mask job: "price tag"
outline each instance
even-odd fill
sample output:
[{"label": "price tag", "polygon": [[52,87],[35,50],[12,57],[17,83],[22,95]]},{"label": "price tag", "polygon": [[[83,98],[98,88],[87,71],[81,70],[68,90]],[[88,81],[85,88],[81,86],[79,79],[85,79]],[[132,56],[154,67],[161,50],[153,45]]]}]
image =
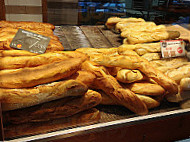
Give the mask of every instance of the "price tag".
[{"label": "price tag", "polygon": [[28,31],[21,29],[19,29],[12,41],[10,45],[10,47],[12,47],[18,49],[26,50],[34,53],[38,53],[41,54],[45,52],[50,40],[50,38],[42,35],[38,34]]},{"label": "price tag", "polygon": [[164,40],[160,41],[161,47],[161,51],[163,59],[164,58],[176,57],[181,56],[185,56],[185,42],[183,40],[179,39],[180,40]]}]

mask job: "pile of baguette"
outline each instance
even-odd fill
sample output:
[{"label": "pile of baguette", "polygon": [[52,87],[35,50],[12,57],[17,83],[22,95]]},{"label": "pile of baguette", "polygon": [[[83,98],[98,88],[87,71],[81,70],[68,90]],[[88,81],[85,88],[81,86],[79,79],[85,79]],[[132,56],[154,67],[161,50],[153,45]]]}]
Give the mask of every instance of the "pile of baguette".
[{"label": "pile of baguette", "polygon": [[[0,50],[0,100],[3,112],[3,120],[5,124],[20,124],[38,122],[45,122],[56,119],[69,117],[73,122],[64,120],[69,124],[78,123],[87,121],[92,122],[92,121],[97,122],[100,118],[100,114],[98,110],[93,108],[100,103],[102,99],[101,94],[90,89],[88,85],[92,83],[95,76],[94,74],[85,70],[81,70],[81,66],[88,58],[85,54],[74,51],[60,51],[64,49],[58,38],[53,33],[54,26],[50,24],[31,22],[14,22],[0,21]],[[42,54],[31,53],[27,51],[14,49],[9,46],[10,42],[18,30],[20,28],[51,37],[51,40],[47,48],[46,53]],[[8,136],[20,133],[16,130],[16,132],[12,127],[5,129]]]},{"label": "pile of baguette", "polygon": [[178,86],[178,93],[176,94],[166,95],[167,100],[170,102],[180,102],[182,108],[190,107],[190,97],[189,93],[190,87],[190,64],[186,57],[178,57],[174,58],[166,59],[161,58],[160,40],[175,39],[179,37],[180,33],[177,31],[168,31],[164,25],[157,25],[152,22],[147,22],[143,19],[139,18],[124,18],[112,17],[107,20],[106,24],[105,24],[107,28],[117,32],[124,38],[123,43],[120,47],[117,48],[118,54],[123,55],[129,56],[133,55],[134,56],[138,56],[148,61],[150,65],[157,69],[170,78],[176,82]]}]

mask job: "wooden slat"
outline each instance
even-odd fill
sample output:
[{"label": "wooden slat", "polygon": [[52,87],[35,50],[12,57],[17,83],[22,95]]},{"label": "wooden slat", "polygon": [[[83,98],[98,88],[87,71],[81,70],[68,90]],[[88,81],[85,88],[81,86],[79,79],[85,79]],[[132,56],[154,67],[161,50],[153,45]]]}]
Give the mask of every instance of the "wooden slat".
[{"label": "wooden slat", "polygon": [[62,28],[57,26],[54,31],[54,34],[59,37],[59,39],[62,44],[64,48],[64,50],[68,51],[72,50],[64,34],[62,30]]},{"label": "wooden slat", "polygon": [[42,0],[42,10],[43,18],[43,22],[47,22],[48,18],[48,17],[47,14],[48,16],[47,11],[48,11],[47,4],[47,0]]},{"label": "wooden slat", "polygon": [[0,20],[5,20],[5,5],[4,0],[0,0]]},{"label": "wooden slat", "polygon": [[6,8],[6,14],[42,14],[42,7],[40,6],[15,6],[9,5],[11,6],[7,5],[5,6]]},{"label": "wooden slat", "polygon": [[4,133],[3,122],[2,115],[2,111],[1,102],[0,104],[0,141],[4,141]]},{"label": "wooden slat", "polygon": [[66,38],[69,43],[69,46],[70,44],[72,50],[74,50],[78,48],[88,47],[92,47],[91,46],[89,42],[81,30],[78,26],[64,26],[63,25],[62,30]]},{"label": "wooden slat", "polygon": [[109,43],[109,42],[100,31],[97,27],[93,26],[80,26],[80,27],[90,42],[92,46],[92,47],[97,48],[109,48],[113,46]]},{"label": "wooden slat", "polygon": [[117,47],[121,45],[122,43],[122,39],[121,39],[119,34],[116,34],[114,33],[110,30],[106,30],[104,26],[102,25],[96,27],[100,28],[99,29],[111,44],[113,47]]}]

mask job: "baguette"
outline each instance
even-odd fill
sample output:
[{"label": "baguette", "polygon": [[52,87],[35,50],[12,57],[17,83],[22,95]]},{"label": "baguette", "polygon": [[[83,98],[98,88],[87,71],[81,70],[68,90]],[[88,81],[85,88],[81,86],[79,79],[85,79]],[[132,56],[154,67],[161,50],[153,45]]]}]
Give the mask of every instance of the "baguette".
[{"label": "baguette", "polygon": [[82,69],[93,72],[96,76],[96,78],[94,82],[94,86],[95,86],[99,89],[103,90],[107,94],[114,100],[118,103],[124,106],[134,112],[140,115],[143,115],[148,113],[148,110],[146,106],[134,93],[127,89],[123,89],[114,77],[108,74],[104,67],[102,67],[97,64],[90,61],[85,61],[82,65]]},{"label": "baguette", "polygon": [[119,22],[127,22],[125,23],[129,22],[131,23],[132,22],[144,22],[144,19],[140,18],[123,18],[115,17],[111,17],[109,18],[108,18],[105,24],[105,25],[108,29],[112,29],[116,27],[114,26]]},{"label": "baguette", "polygon": [[118,50],[118,54],[122,55],[131,56],[138,56],[137,52],[136,52],[132,50],[127,50],[121,51],[119,47]]},{"label": "baguette", "polygon": [[28,107],[46,102],[58,99],[64,98],[70,96],[79,96],[84,95],[84,94],[87,90],[87,86],[78,81],[74,80],[65,80],[67,81],[53,82],[49,84],[40,85],[33,88],[23,89],[0,89],[0,100],[2,103],[2,110],[5,111],[11,110]]},{"label": "baguette", "polygon": [[97,105],[101,102],[101,96],[98,92],[90,90],[88,90],[86,94],[79,97],[67,98],[57,100],[50,102],[45,103],[41,105],[35,106],[29,108],[21,109],[4,113],[4,118],[10,123],[16,124],[33,122],[37,122],[48,121],[52,119],[58,118],[67,117],[71,116],[85,110],[92,108]]},{"label": "baguette", "polygon": [[141,57],[149,61],[156,60],[160,60],[161,58],[161,53],[147,53],[141,56]]},{"label": "baguette", "polygon": [[165,74],[174,80],[179,84],[181,79],[183,78],[190,77],[190,63],[189,65],[185,65],[176,69],[166,72]]},{"label": "baguette", "polygon": [[[139,98],[139,99],[145,103],[148,109],[154,108],[159,106],[160,104],[160,102],[150,97],[142,95],[138,95],[136,94]],[[105,105],[121,105],[119,104],[115,101],[112,99],[102,91],[100,93],[102,97],[102,100],[100,104]]]},{"label": "baguette", "polygon": [[151,33],[155,32],[166,31],[166,27],[164,25],[160,25],[156,26],[156,24],[152,22],[144,22],[146,23],[141,23],[129,24],[126,28],[125,26],[126,30],[122,30],[121,35],[121,37],[126,38],[127,38],[128,34],[138,32],[153,32]]},{"label": "baguette", "polygon": [[76,49],[76,51],[86,54],[90,56],[96,54],[105,54],[114,55],[118,55],[117,48],[80,48]]},{"label": "baguette", "polygon": [[141,27],[145,25],[155,26],[154,25],[156,24],[152,22],[146,22],[142,19],[139,18],[138,21],[136,18],[135,20],[137,21],[122,21],[118,22],[115,26],[115,30],[118,32],[122,32],[128,30],[132,29],[131,28],[131,27],[135,28],[139,28],[139,25]]},{"label": "baguette", "polygon": [[20,28],[35,29],[45,29],[43,30],[47,29],[51,29],[54,30],[55,28],[56,27],[51,24],[47,23],[33,22],[17,22],[13,21],[15,22],[11,21],[0,21],[0,27],[2,28],[7,27],[16,28]]},{"label": "baguette", "polygon": [[190,78],[182,78],[180,82],[180,87],[182,91],[185,90],[190,90]]},{"label": "baguette", "polygon": [[137,70],[122,69],[118,71],[117,74],[116,79],[121,82],[124,83],[130,83],[140,81],[145,79],[145,76],[138,70]]},{"label": "baguette", "polygon": [[154,96],[158,96],[163,95],[165,94],[165,90],[159,85],[158,84],[146,83],[145,82],[141,83],[140,82],[138,83],[133,83],[129,85],[127,85],[127,89],[128,88],[133,92],[137,94],[147,95]]},{"label": "baguette", "polygon": [[169,39],[174,39],[179,37],[180,35],[180,33],[176,31],[165,31],[149,32],[139,32],[135,31],[137,32],[130,33],[126,35],[127,41],[130,44],[148,43],[149,42],[157,41]]},{"label": "baguette", "polygon": [[29,67],[17,69],[7,70],[1,70],[0,73],[0,86],[3,88],[22,88],[31,87],[42,84],[47,83],[61,79],[68,77],[73,74],[78,70],[79,70],[80,66],[84,60],[83,60],[79,58],[73,58],[66,60],[43,65],[35,67]]},{"label": "baguette", "polygon": [[144,55],[146,53],[160,53],[161,51],[160,42],[155,42],[157,43],[149,43],[137,44],[133,45],[123,44],[118,48],[118,51],[120,54],[126,51],[127,50],[132,50],[136,52],[136,53],[140,55]]},{"label": "baguette", "polygon": [[101,65],[108,67],[119,67],[129,69],[138,69],[148,77],[151,79],[152,79],[160,85],[167,91],[170,92],[167,94],[177,94],[178,90],[178,86],[175,81],[170,78],[162,73],[162,72],[153,67],[148,61],[138,56],[121,56],[123,55],[114,56],[108,57],[110,56],[97,55],[95,55],[91,57],[91,61],[93,61]]},{"label": "baguette", "polygon": [[35,135],[39,134],[44,133],[66,129],[70,127],[73,127],[87,125],[93,124],[99,122],[100,118],[100,113],[97,109],[93,108],[82,112],[81,112],[69,117],[57,119],[49,121],[34,123],[17,124],[13,124],[6,126],[4,126],[5,138],[8,139],[17,137],[21,137],[25,135]]},{"label": "baguette", "polygon": [[73,79],[81,82],[89,87],[92,85],[96,77],[92,72],[81,70],[78,71],[67,79]]},{"label": "baguette", "polygon": [[30,56],[39,55],[37,53],[33,53],[25,50],[0,50],[0,58],[3,57],[10,57],[25,56]]},{"label": "baguette", "polygon": [[0,70],[5,69],[15,69],[27,67],[34,67],[38,66],[55,62],[60,61],[62,61],[70,58],[74,56],[71,54],[76,54],[76,57],[83,58],[87,57],[84,54],[84,56],[80,53],[72,51],[73,53],[70,52],[68,53],[64,51],[60,51],[62,52],[48,53],[42,54],[34,56],[30,56],[8,57],[1,57],[0,60]]}]

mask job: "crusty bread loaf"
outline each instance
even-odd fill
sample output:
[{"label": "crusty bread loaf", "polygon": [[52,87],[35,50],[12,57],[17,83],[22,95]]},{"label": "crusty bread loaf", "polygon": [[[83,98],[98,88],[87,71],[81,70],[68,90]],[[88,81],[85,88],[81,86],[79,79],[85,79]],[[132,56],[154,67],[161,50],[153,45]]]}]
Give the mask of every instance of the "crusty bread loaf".
[{"label": "crusty bread loaf", "polygon": [[121,82],[124,83],[130,83],[140,81],[146,78],[145,77],[139,70],[137,70],[122,69],[118,71],[117,74],[116,79]]},{"label": "crusty bread loaf", "polygon": [[[75,54],[77,57],[82,58],[83,56],[83,58],[87,57],[81,53],[72,51],[70,52],[68,53],[65,51],[61,51],[59,52],[51,53],[47,53],[34,56],[30,56],[8,57],[1,57],[0,60],[0,70],[5,69],[15,69],[27,67],[34,67],[46,64],[52,63],[58,61],[62,61],[73,57],[73,55],[71,54]],[[72,52],[74,53],[70,53]],[[22,53],[22,50],[21,51]]]},{"label": "crusty bread loaf", "polygon": [[157,41],[169,39],[174,39],[179,37],[180,35],[180,33],[176,31],[171,32],[173,31],[168,32],[170,31],[165,31],[149,32],[140,32],[136,31],[136,32],[129,33],[126,35],[127,41],[130,44],[148,43],[149,42]]},{"label": "crusty bread loaf", "polygon": [[104,70],[106,69],[102,67],[97,64],[90,61],[85,61],[82,65],[82,69],[84,69],[93,72],[96,76],[96,78],[94,82],[94,86],[97,88],[102,90],[114,100],[118,103],[124,106],[134,112],[141,115],[147,114],[148,112],[146,105],[137,97],[134,93],[127,89],[123,89],[114,77],[106,73],[108,72]]},{"label": "crusty bread loaf", "polygon": [[86,54],[90,56],[95,54],[99,54],[114,55],[118,55],[117,48],[80,48],[76,49],[76,51]]},{"label": "crusty bread loaf", "polygon": [[138,82],[140,83],[133,83],[129,85],[125,86],[128,88],[133,92],[137,94],[147,95],[154,96],[164,95],[165,93],[165,91],[160,85],[156,84],[149,83],[143,82],[144,83]]},{"label": "crusty bread loaf", "polygon": [[30,56],[39,55],[37,53],[33,53],[25,50],[0,50],[0,58],[3,57],[9,57],[10,55],[10,57],[25,56]]},{"label": "crusty bread loaf", "polygon": [[120,50],[120,48],[118,48],[118,54],[122,55],[131,56],[138,56],[138,55],[136,51],[125,49],[127,50]]},{"label": "crusty bread loaf", "polygon": [[190,78],[182,78],[180,82],[180,87],[182,91],[185,90],[190,90]]},{"label": "crusty bread loaf", "polygon": [[96,77],[92,72],[81,70],[78,71],[74,74],[71,76],[67,78],[69,79],[73,79],[79,81],[83,83],[89,87],[93,84],[94,80]]},{"label": "crusty bread loaf", "polygon": [[132,50],[136,52],[137,54],[142,55],[146,53],[157,53],[161,52],[160,42],[155,42],[157,43],[149,43],[137,44],[133,45],[127,44],[123,44],[118,48],[118,52],[121,54],[127,50]]},{"label": "crusty bread loaf", "polygon": [[35,67],[29,67],[17,69],[7,70],[1,70],[0,73],[0,87],[5,88],[20,88],[31,87],[42,84],[47,83],[68,77],[74,73],[78,70],[79,70],[80,66],[84,60],[83,60],[80,58],[73,58],[63,61],[55,62],[48,64],[43,65]]},{"label": "crusty bread loaf", "polygon": [[[136,94],[139,98],[139,99],[145,103],[148,109],[154,108],[159,106],[160,104],[160,102],[150,97],[142,95],[138,95]],[[118,103],[112,99],[102,91],[99,91],[102,97],[102,100],[100,104],[105,105],[122,105]]]},{"label": "crusty bread loaf", "polygon": [[79,96],[84,95],[84,94],[87,90],[87,86],[78,81],[74,80],[65,80],[67,81],[53,82],[49,84],[40,85],[33,88],[23,89],[0,89],[0,100],[2,103],[2,107],[3,111],[13,110],[16,109],[23,108],[39,104],[50,101],[58,99],[63,98],[70,96]]},{"label": "crusty bread loaf", "polygon": [[119,22],[115,25],[115,30],[119,32],[121,32],[129,30],[132,28],[139,29],[140,27],[143,28],[141,27],[145,25],[146,26],[150,25],[148,26],[153,26],[156,24],[152,22],[146,22],[142,19],[138,18],[140,19],[136,19],[132,20],[134,19],[129,20],[128,18],[128,21],[124,20]]},{"label": "crusty bread loaf", "polygon": [[36,29],[45,29],[43,30],[48,29],[52,29],[52,30],[56,27],[51,24],[47,23],[33,22],[19,22],[13,21],[15,22],[11,21],[0,21],[0,27],[2,28],[6,27],[17,28],[21,28]]},{"label": "crusty bread loaf", "polygon": [[5,121],[8,121],[10,123],[19,124],[19,123],[38,122],[47,121],[52,119],[66,117],[71,116],[82,111],[89,109],[97,105],[101,102],[101,96],[98,92],[90,90],[88,90],[85,94],[79,97],[67,98],[57,100],[50,102],[45,103],[41,105],[35,106],[29,108],[21,109],[5,113],[4,116],[4,118],[9,119]]},{"label": "crusty bread loaf", "polygon": [[28,135],[35,135],[44,133],[45,134],[49,132],[66,129],[69,127],[73,127],[87,125],[93,124],[99,122],[100,118],[100,113],[97,109],[93,108],[76,114],[72,116],[63,118],[57,119],[52,120],[43,122],[39,122],[33,123],[35,122],[30,123],[18,124],[13,124],[4,126],[5,138],[8,139],[14,138],[17,137],[22,137]]},{"label": "crusty bread loaf", "polygon": [[183,78],[190,77],[190,63],[189,65],[185,65],[176,69],[174,69],[165,73],[165,74],[174,80],[178,83],[180,83],[180,80]]},{"label": "crusty bread loaf", "polygon": [[131,24],[126,27],[126,31],[125,28],[123,31],[122,29],[121,36],[122,37],[127,38],[127,35],[131,33],[140,32],[157,32],[166,31],[166,27],[163,25],[155,25],[155,23],[151,22],[143,22],[145,23],[141,22],[143,23],[136,23],[131,25]]},{"label": "crusty bread loaf", "polygon": [[131,22],[135,23],[133,22],[144,22],[144,19],[140,18],[123,18],[115,17],[112,17],[108,18],[105,24],[105,26],[109,29],[115,28],[115,25],[119,22],[127,22],[125,23],[129,22],[131,23]]},{"label": "crusty bread loaf", "polygon": [[160,85],[167,91],[170,92],[167,94],[177,94],[178,90],[178,88],[176,82],[167,76],[165,75],[160,71],[155,68],[146,60],[138,56],[122,56],[124,55],[110,56],[112,57],[101,55],[93,55],[90,60],[95,62],[101,65],[109,67],[119,67],[129,69],[138,69],[143,73],[149,78],[152,79]]},{"label": "crusty bread loaf", "polygon": [[143,58],[149,61],[156,60],[160,60],[162,55],[160,54],[162,53],[145,53],[145,54],[141,56]]}]

